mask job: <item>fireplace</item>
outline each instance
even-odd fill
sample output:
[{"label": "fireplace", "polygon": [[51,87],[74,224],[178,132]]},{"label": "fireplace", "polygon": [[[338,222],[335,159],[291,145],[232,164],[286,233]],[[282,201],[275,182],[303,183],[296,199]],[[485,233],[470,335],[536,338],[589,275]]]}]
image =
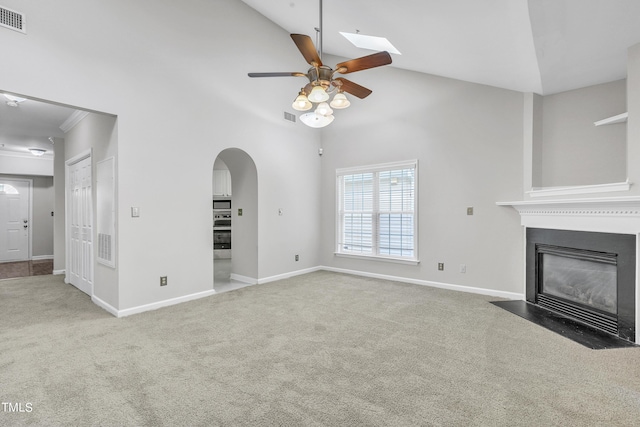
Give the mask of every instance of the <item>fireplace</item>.
[{"label": "fireplace", "polygon": [[636,236],[627,234],[528,228],[526,234],[527,239],[526,262],[526,301],[543,308],[563,315],[629,341],[635,342],[635,304]]}]

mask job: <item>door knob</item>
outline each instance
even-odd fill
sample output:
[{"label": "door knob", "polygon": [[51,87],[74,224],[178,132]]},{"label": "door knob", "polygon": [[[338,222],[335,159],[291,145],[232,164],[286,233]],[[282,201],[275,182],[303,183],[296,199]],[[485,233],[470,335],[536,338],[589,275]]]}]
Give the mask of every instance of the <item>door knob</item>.
[{"label": "door knob", "polygon": [[28,220],[26,219],[22,221],[26,224],[28,223]]},{"label": "door knob", "polygon": [[25,229],[29,228],[27,227],[29,226],[25,224],[23,227]]}]

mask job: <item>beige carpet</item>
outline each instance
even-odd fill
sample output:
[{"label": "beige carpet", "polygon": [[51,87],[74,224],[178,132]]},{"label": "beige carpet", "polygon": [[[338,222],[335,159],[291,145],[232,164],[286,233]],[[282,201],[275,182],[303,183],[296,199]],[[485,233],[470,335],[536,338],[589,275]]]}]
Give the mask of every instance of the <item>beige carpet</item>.
[{"label": "beige carpet", "polygon": [[640,424],[640,349],[590,350],[488,303],[493,298],[412,285],[319,271],[292,279],[250,287],[163,309],[121,319],[113,318],[56,275],[0,281],[0,401],[31,406],[31,412],[9,412],[0,407],[0,425],[209,426],[279,425],[286,426],[402,426],[425,425],[458,426],[627,426]]}]

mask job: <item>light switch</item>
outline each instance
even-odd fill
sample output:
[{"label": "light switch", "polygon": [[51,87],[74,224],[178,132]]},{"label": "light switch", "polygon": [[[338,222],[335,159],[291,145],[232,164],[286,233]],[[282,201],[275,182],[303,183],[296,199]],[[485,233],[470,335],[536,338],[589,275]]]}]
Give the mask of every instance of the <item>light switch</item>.
[{"label": "light switch", "polygon": [[135,218],[139,217],[140,215],[140,211],[139,207],[131,207],[131,216]]}]

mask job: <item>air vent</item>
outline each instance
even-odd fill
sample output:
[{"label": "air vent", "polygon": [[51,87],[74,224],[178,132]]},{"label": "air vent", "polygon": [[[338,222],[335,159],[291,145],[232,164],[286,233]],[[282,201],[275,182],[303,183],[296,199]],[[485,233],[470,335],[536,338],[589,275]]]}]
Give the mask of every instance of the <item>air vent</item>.
[{"label": "air vent", "polygon": [[25,15],[19,12],[0,6],[0,27],[4,27],[10,29],[21,32],[26,34],[26,19]]},{"label": "air vent", "polygon": [[286,112],[284,112],[284,116],[285,120],[291,121],[291,122],[295,123],[296,121],[296,116],[293,114]]},{"label": "air vent", "polygon": [[112,246],[111,242],[112,240],[112,236],[107,234],[99,233],[98,236],[98,258],[105,261],[109,262],[113,262],[112,255]]}]

